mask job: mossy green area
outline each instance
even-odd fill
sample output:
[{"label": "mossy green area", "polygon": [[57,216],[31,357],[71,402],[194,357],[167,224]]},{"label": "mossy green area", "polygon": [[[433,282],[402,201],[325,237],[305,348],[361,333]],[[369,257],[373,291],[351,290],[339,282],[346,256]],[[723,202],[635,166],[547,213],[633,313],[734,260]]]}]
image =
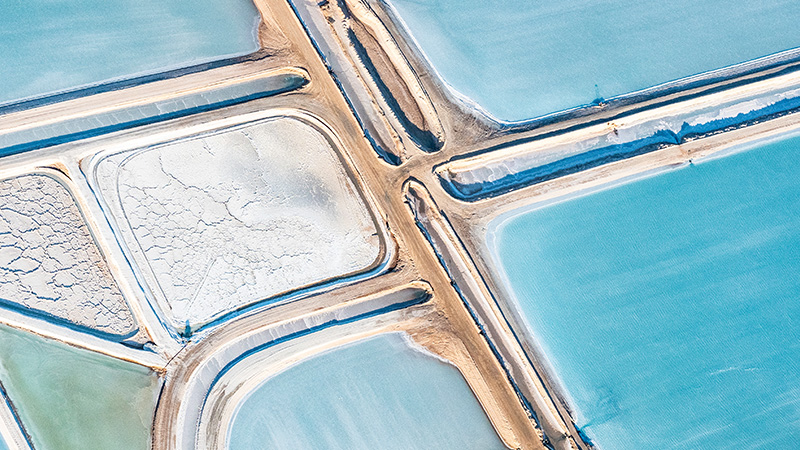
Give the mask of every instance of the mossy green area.
[{"label": "mossy green area", "polygon": [[37,450],[98,449],[148,449],[150,445],[152,420],[160,384],[157,374],[148,368],[83,349],[76,348],[29,333],[0,325],[0,381]]}]

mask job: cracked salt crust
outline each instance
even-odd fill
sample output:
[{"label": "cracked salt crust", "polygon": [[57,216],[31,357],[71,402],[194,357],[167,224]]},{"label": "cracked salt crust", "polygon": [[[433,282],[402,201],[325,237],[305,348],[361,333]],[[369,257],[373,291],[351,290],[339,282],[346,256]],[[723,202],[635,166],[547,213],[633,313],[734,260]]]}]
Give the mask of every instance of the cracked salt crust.
[{"label": "cracked salt crust", "polygon": [[113,335],[128,335],[136,331],[136,325],[126,302],[110,273],[71,195],[64,186],[48,175],[32,174],[0,181],[0,300],[21,306],[23,310],[55,316],[73,324]]},{"label": "cracked salt crust", "polygon": [[224,313],[251,303],[326,280],[360,271],[374,264],[380,253],[380,242],[376,226],[328,140],[314,128],[297,119],[280,117],[160,146],[114,154],[100,161],[95,172],[96,181],[142,274],[176,327],[206,323]]}]

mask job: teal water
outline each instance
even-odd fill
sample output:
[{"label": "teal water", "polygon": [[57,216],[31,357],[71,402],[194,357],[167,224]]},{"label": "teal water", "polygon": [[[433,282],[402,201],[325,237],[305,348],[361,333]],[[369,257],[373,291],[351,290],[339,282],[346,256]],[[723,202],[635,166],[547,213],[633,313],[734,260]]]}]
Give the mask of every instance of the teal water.
[{"label": "teal water", "polygon": [[267,448],[321,449],[479,449],[483,450],[504,448],[479,404],[457,369],[409,346],[399,333],[390,333],[377,336],[312,357],[268,380],[245,400],[234,418],[229,439],[229,449],[234,450],[249,450]]},{"label": "teal water", "polygon": [[728,66],[800,46],[796,24],[800,18],[800,2],[793,0],[767,0],[755,2],[744,0],[678,0],[666,2],[658,0],[581,0],[528,2],[517,0],[382,0],[394,7],[423,52],[443,79],[457,91],[475,101],[496,118],[505,121],[520,121],[591,103],[598,97],[611,98],[696,74]]},{"label": "teal water", "polygon": [[112,0],[5,0],[0,3],[0,104],[119,79],[154,73],[254,52],[259,46],[255,32],[259,14],[251,0],[144,0],[134,1]]},{"label": "teal water", "polygon": [[86,350],[76,348],[8,327],[0,325],[0,379],[36,449],[80,450],[93,449],[145,450],[150,448],[150,433],[159,386],[158,377],[149,369]]},{"label": "teal water", "polygon": [[572,401],[578,426],[603,450],[642,449],[796,449],[800,433],[800,157],[800,137],[788,137],[743,151],[512,216],[493,225],[489,245],[524,318]]}]

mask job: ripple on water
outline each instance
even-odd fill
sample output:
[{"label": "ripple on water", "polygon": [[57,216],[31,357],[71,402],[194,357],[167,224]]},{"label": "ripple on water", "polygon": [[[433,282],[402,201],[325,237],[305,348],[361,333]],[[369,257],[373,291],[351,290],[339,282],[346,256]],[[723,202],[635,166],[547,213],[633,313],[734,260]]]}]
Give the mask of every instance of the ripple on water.
[{"label": "ripple on water", "polygon": [[800,175],[800,137],[762,143],[749,150],[706,161],[538,209],[530,209],[497,221],[490,232],[497,264],[526,322],[570,397],[578,426],[602,449],[794,448],[800,435],[800,345],[800,301]]}]

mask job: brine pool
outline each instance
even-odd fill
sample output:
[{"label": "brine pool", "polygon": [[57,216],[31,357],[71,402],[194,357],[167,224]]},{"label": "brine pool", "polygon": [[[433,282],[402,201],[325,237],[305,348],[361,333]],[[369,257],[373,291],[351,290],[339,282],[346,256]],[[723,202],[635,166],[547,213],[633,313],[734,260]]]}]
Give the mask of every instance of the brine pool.
[{"label": "brine pool", "polygon": [[251,53],[258,50],[257,26],[260,16],[251,0],[140,0],[135,2],[115,0],[76,0],[67,2],[47,0],[10,0],[0,2],[0,15],[3,23],[0,36],[0,105],[21,100],[127,78],[160,72]]},{"label": "brine pool", "polygon": [[151,440],[150,434],[155,406],[160,386],[157,375],[149,369],[86,350],[76,348],[40,337],[30,333],[0,325],[0,379],[36,449],[82,450],[89,449],[149,449]]},{"label": "brine pool", "polygon": [[260,448],[393,449],[432,448],[441,449],[505,449],[466,382],[455,367],[411,346],[404,335],[397,333],[386,333],[328,351],[301,362],[269,379],[244,400],[234,417],[229,436],[229,450],[239,450]]},{"label": "brine pool", "polygon": [[800,35],[795,30],[800,17],[800,2],[793,0],[768,0],[756,2],[744,0],[708,0],[701,2],[689,0],[582,0],[539,2],[512,0],[382,0],[394,8],[408,31],[445,82],[501,121],[522,121],[591,103],[599,97],[607,99],[697,74],[743,62],[800,46]]},{"label": "brine pool", "polygon": [[795,448],[800,437],[800,157],[800,138],[795,135],[753,144],[746,149],[545,206],[528,208],[497,219],[489,228],[488,245],[493,254],[499,278],[503,279],[530,331],[567,394],[577,426],[602,450],[644,449],[757,449]]}]

